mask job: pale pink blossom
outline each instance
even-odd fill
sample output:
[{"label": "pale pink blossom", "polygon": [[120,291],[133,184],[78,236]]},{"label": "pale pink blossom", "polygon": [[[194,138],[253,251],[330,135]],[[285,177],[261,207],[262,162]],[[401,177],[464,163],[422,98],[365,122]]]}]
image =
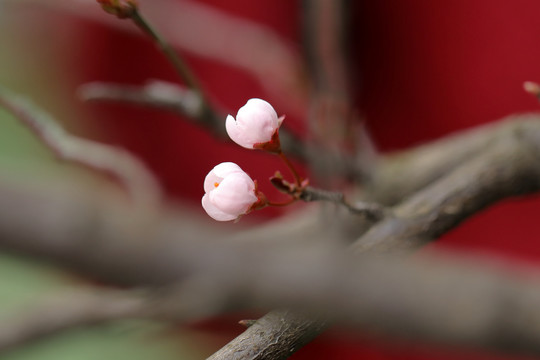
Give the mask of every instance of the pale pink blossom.
[{"label": "pale pink blossom", "polygon": [[202,199],[202,205],[206,212],[214,219],[220,221],[229,221],[237,219],[238,217],[247,213],[258,200],[254,182],[237,164],[230,162],[225,162],[216,166],[209,172],[204,181],[204,186],[205,194]]},{"label": "pale pink blossom", "polygon": [[263,144],[268,143],[276,139],[277,132],[284,118],[284,117],[278,118],[277,114],[273,107],[267,102],[260,99],[254,98],[249,100],[244,106],[239,109],[235,120],[234,116],[228,115],[226,121],[226,130],[231,139],[239,145],[245,148],[252,149]]}]

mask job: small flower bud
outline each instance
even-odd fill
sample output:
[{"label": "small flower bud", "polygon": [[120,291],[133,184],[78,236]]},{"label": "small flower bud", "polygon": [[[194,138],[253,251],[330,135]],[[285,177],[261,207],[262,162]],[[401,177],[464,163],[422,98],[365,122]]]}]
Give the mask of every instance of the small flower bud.
[{"label": "small flower bud", "polygon": [[540,85],[534,82],[528,81],[527,81],[523,83],[523,87],[525,91],[535,96],[540,96]]},{"label": "small flower bud", "polygon": [[252,149],[256,148],[278,153],[280,150],[278,131],[284,117],[278,118],[277,114],[271,105],[267,102],[263,100],[254,98],[249,100],[244,106],[239,109],[236,119],[232,116],[228,115],[226,121],[226,129],[230,138],[239,145],[245,148]]},{"label": "small flower bud", "polygon": [[95,0],[100,4],[104,11],[108,13],[116,16],[121,19],[128,18],[132,15],[133,11],[137,9],[138,5],[136,0]]},{"label": "small flower bud", "polygon": [[253,180],[237,165],[231,162],[225,162],[216,166],[209,172],[204,181],[204,186],[205,194],[202,199],[202,205],[209,216],[218,221],[230,221],[236,219],[250,211],[259,201],[256,191],[256,186]]}]

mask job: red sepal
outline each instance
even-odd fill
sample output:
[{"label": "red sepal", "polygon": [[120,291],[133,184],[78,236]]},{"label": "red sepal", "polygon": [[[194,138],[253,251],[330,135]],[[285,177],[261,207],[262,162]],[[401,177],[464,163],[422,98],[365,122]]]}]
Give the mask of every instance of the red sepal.
[{"label": "red sepal", "polygon": [[281,153],[281,148],[279,136],[279,127],[278,130],[277,128],[272,136],[270,141],[263,143],[258,143],[254,144],[253,148],[262,150],[273,153],[277,153],[277,154]]}]

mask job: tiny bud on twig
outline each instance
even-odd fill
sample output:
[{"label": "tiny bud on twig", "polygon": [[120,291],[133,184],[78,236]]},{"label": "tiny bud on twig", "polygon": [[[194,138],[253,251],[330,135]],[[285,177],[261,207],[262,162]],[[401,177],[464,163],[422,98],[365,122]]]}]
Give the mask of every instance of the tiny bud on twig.
[{"label": "tiny bud on twig", "polygon": [[257,320],[249,319],[247,320],[240,320],[238,323],[243,326],[247,328],[251,327],[253,325],[257,322]]},{"label": "tiny bud on twig", "polygon": [[138,7],[137,1],[133,0],[96,0],[101,6],[104,11],[117,17],[121,19],[131,18],[134,12]]},{"label": "tiny bud on twig", "polygon": [[537,97],[539,97],[540,95],[540,85],[534,82],[529,81],[525,81],[523,84],[523,87],[525,91]]}]

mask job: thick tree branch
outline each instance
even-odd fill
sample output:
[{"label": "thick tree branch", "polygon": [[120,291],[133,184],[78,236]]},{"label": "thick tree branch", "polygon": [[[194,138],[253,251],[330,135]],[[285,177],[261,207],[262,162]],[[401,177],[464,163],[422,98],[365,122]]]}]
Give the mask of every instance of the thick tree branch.
[{"label": "thick tree branch", "polygon": [[[198,259],[185,265],[184,282],[167,292],[156,291],[139,296],[123,291],[100,291],[96,293],[81,293],[42,304],[21,317],[4,320],[0,326],[0,348],[6,349],[11,346],[70,328],[127,318],[145,318],[180,321],[231,310],[289,306],[292,312],[280,311],[282,318],[280,331],[272,331],[265,317],[250,327],[251,332],[242,335],[244,348],[226,346],[218,356],[234,359],[284,358],[311,339],[313,327],[322,326],[316,322],[306,322],[304,318],[328,319],[366,331],[397,336],[405,339],[523,353],[540,354],[540,273],[527,270],[515,271],[478,258],[459,259],[439,256],[412,258],[397,256],[364,256],[359,259],[350,253],[321,248],[304,252],[300,249],[284,254],[282,249],[262,249],[223,245],[207,248],[186,241],[181,248],[186,256]],[[272,341],[262,349],[252,347],[254,341],[265,343],[270,336]],[[280,336],[290,332],[298,337]],[[247,259],[240,264],[238,258]]]},{"label": "thick tree branch", "polygon": [[389,154],[380,158],[376,169],[372,174],[364,192],[366,200],[373,200],[383,204],[392,205],[401,201],[411,194],[425,187],[478,154],[501,139],[510,136],[514,132],[518,132],[522,129],[536,123],[539,115],[531,114],[513,115],[496,122],[452,134],[420,146]]},{"label": "thick tree branch", "polygon": [[[403,248],[410,249],[423,245],[450,230],[466,218],[499,200],[512,196],[516,196],[537,191],[540,187],[540,170],[538,166],[539,156],[537,144],[532,144],[520,133],[516,132],[494,143],[482,152],[425,188],[419,191],[394,208],[391,215],[371,228],[353,247],[357,251],[391,251]],[[540,128],[529,129],[539,134]]]}]

